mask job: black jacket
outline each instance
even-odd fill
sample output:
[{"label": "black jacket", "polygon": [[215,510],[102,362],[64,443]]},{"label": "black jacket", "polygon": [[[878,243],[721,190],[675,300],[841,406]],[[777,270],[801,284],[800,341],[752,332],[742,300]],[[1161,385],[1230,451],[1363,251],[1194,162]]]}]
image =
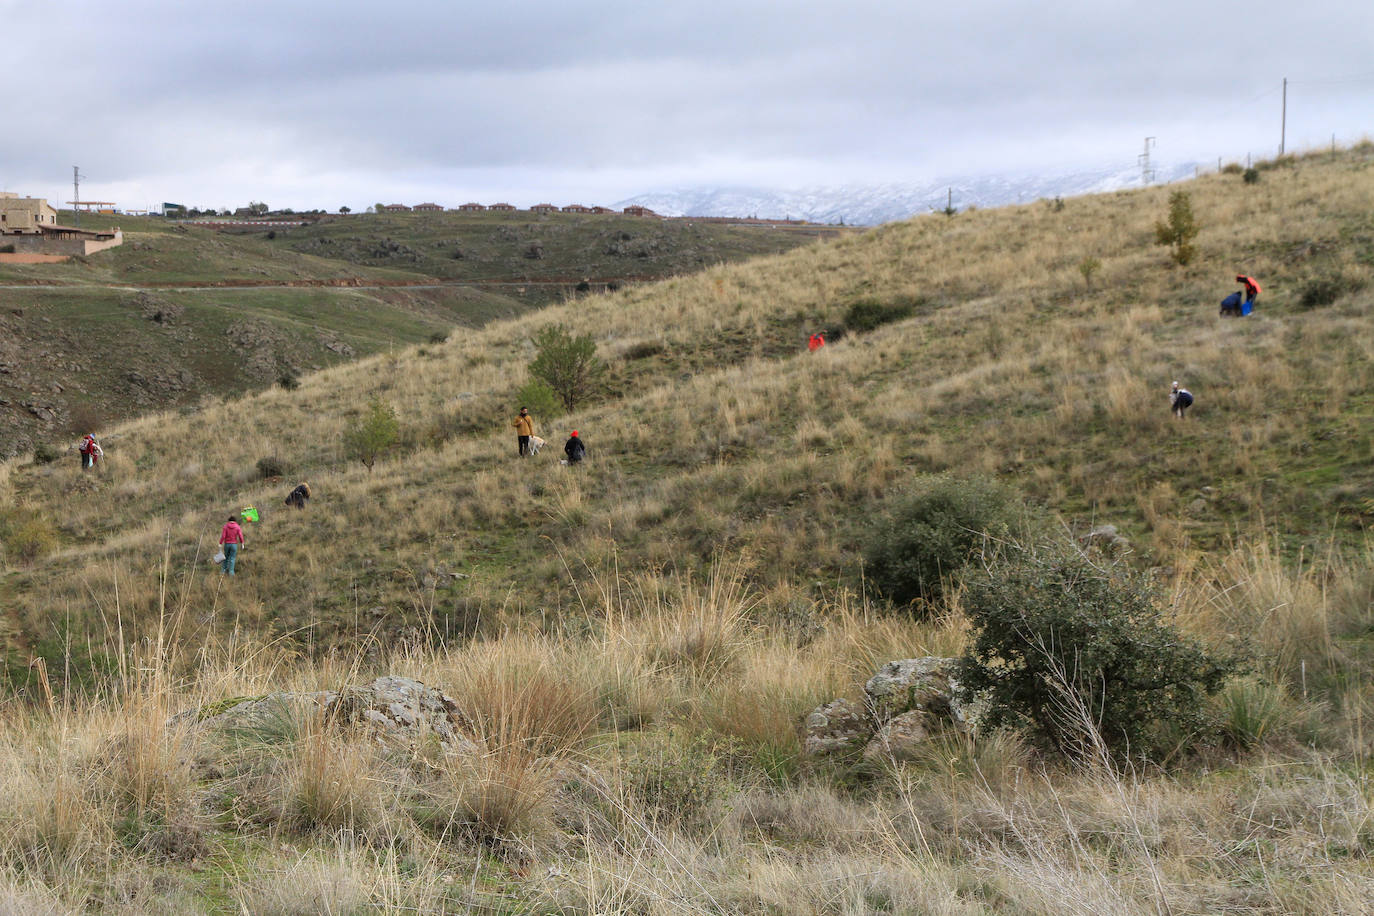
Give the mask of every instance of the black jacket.
[{"label": "black jacket", "polygon": [[585,456],[586,452],[586,448],[582,441],[579,437],[570,437],[564,447],[569,463],[579,463]]}]

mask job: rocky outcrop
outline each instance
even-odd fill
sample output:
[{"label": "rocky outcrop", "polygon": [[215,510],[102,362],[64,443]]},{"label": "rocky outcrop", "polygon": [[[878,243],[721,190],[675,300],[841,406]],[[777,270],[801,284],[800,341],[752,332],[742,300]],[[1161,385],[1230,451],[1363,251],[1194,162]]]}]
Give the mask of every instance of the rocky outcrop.
[{"label": "rocky outcrop", "polygon": [[255,697],[239,697],[212,703],[176,716],[177,720],[194,722],[197,729],[213,729],[226,732],[265,731],[300,722],[315,714],[329,727],[366,729],[381,743],[390,747],[415,748],[434,741],[448,754],[471,754],[479,750],[469,736],[474,732],[472,724],[451,697],[416,680],[397,676],[383,676],[365,685],[308,693],[279,692]]},{"label": "rocky outcrop", "polygon": [[924,657],[892,661],[882,666],[866,683],[862,704],[840,699],[816,708],[806,719],[804,746],[805,753],[814,757],[862,751],[863,758],[870,760],[902,759],[909,756],[933,735],[949,728],[967,729],[972,714],[956,697],[957,684],[953,677],[955,658]]}]

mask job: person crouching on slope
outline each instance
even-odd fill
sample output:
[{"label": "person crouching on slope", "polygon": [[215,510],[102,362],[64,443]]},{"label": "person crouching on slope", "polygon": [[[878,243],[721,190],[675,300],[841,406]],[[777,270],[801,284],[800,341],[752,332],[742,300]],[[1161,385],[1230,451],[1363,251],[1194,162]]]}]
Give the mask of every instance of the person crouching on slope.
[{"label": "person crouching on slope", "polygon": [[528,407],[522,407],[512,425],[517,432],[519,455],[523,457],[530,455],[530,439],[533,434],[533,420],[528,411]]},{"label": "person crouching on slope", "polygon": [[585,458],[586,452],[586,448],[579,435],[578,431],[574,430],[565,444],[564,449],[567,459],[567,463],[571,465],[579,463]]},{"label": "person crouching on slope", "polygon": [[1190,392],[1180,387],[1178,381],[1173,381],[1170,397],[1172,414],[1180,419],[1184,418],[1186,409],[1192,405],[1194,399]]},{"label": "person crouching on slope", "polygon": [[302,510],[311,496],[311,492],[307,482],[302,482],[292,490],[285,500],[285,504]]},{"label": "person crouching on slope", "polygon": [[235,575],[235,567],[237,554],[244,544],[243,531],[232,514],[222,529],[219,541],[225,558],[220,565],[224,573],[231,576]]}]

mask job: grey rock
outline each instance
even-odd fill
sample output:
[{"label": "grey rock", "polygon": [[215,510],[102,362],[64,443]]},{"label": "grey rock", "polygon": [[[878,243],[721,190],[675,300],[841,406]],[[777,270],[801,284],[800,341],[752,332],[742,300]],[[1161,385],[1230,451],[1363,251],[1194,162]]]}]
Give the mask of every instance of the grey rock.
[{"label": "grey rock", "polygon": [[246,697],[207,705],[175,716],[174,721],[193,722],[196,728],[229,731],[271,731],[295,727],[308,716],[318,715],[328,727],[366,727],[383,745],[414,748],[433,739],[449,754],[475,754],[479,750],[470,737],[475,728],[451,697],[410,677],[382,676],[368,684],[310,693],[274,693],[258,697]]},{"label": "grey rock", "polygon": [[914,709],[900,714],[881,726],[865,747],[863,754],[864,760],[908,760],[913,758],[919,749],[933,733],[942,729],[947,722],[930,711]]},{"label": "grey rock", "polygon": [[884,723],[908,711],[928,712],[937,716],[948,717],[952,715],[952,693],[956,684],[952,678],[957,659],[937,657],[924,657],[889,662],[879,669],[864,686],[870,711],[877,722]]},{"label": "grey rock", "polygon": [[1117,529],[1114,525],[1104,524],[1095,527],[1080,538],[1080,542],[1089,547],[1096,547],[1102,550],[1124,550],[1130,547],[1130,541],[1119,534]]},{"label": "grey rock", "polygon": [[846,699],[838,699],[812,711],[805,722],[804,752],[811,757],[861,749],[870,739],[873,731],[872,722],[860,706]]}]

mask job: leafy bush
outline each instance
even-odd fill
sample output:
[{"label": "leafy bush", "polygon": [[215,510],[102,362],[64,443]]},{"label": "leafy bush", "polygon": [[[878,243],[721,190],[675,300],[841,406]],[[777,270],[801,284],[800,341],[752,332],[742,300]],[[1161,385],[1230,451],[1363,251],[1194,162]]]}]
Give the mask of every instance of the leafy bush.
[{"label": "leafy bush", "polygon": [[35,445],[33,452],[33,459],[36,464],[49,464],[60,459],[61,455],[61,451],[50,443],[44,442],[40,442]]},{"label": "leafy bush", "polygon": [[446,343],[449,339],[449,334],[446,332],[435,332],[430,335],[429,342],[431,344],[437,345]]},{"label": "leafy bush", "polygon": [[591,334],[573,336],[566,326],[560,324],[543,327],[534,337],[537,355],[529,367],[530,375],[546,383],[561,401],[564,408],[569,411],[599,392],[606,372],[606,365],[596,354],[596,344]]},{"label": "leafy bush", "polygon": [[562,403],[551,387],[541,379],[531,379],[517,391],[516,400],[521,406],[528,407],[535,418],[551,419],[563,414]]},{"label": "leafy bush", "polygon": [[1310,309],[1331,305],[1347,290],[1347,285],[1343,277],[1319,277],[1308,281],[1304,287],[1300,297],[1300,303],[1303,308]]},{"label": "leafy bush", "polygon": [[1228,163],[1220,170],[1224,174],[1242,174],[1246,169],[1236,162]]},{"label": "leafy bush", "polygon": [[1169,212],[1167,221],[1157,221],[1155,227],[1156,244],[1171,246],[1171,257],[1179,266],[1186,266],[1197,253],[1191,241],[1198,235],[1199,229],[1192,211],[1190,195],[1184,191],[1173,191],[1169,198]]},{"label": "leafy bush", "polygon": [[55,550],[59,544],[57,529],[48,518],[40,513],[21,507],[0,510],[0,557],[9,560],[30,563]]},{"label": "leafy bush", "polygon": [[286,369],[278,376],[277,383],[282,389],[290,391],[299,388],[300,384],[299,376],[294,369]]},{"label": "leafy bush", "polygon": [[260,458],[256,463],[256,468],[258,475],[264,479],[278,478],[287,476],[291,469],[289,465],[284,459],[274,455]]},{"label": "leafy bush", "polygon": [[397,443],[399,436],[399,425],[394,409],[388,404],[374,398],[370,401],[367,413],[345,430],[343,444],[346,456],[361,461],[371,472],[377,458]]},{"label": "leafy bush", "polygon": [[1247,184],[1255,184],[1259,182],[1260,178],[1260,174],[1259,170],[1253,167],[1251,167],[1244,170],[1243,175],[1243,181]]},{"label": "leafy bush", "polygon": [[647,358],[661,354],[666,351],[665,345],[659,341],[645,341],[629,346],[624,353],[624,359],[628,361]]},{"label": "leafy bush", "polygon": [[699,824],[711,816],[713,802],[729,791],[729,781],[726,769],[726,751],[708,737],[678,728],[645,733],[630,744],[621,763],[620,771],[626,793],[635,803],[634,810],[641,811],[654,823]]},{"label": "leafy bush", "polygon": [[1086,287],[1091,288],[1093,276],[1101,270],[1102,262],[1097,257],[1087,256],[1078,265],[1078,269],[1084,279]]},{"label": "leafy bush", "polygon": [[902,301],[890,303],[884,303],[868,300],[853,303],[847,311],[844,318],[844,325],[848,330],[858,332],[868,332],[886,324],[895,322],[909,317],[914,312],[914,302]]},{"label": "leafy bush", "polygon": [[1169,748],[1169,735],[1194,734],[1207,726],[1206,701],[1237,667],[1234,661],[1214,654],[1174,628],[1158,606],[1149,579],[1124,567],[1105,568],[1092,564],[1080,553],[1067,546],[1034,550],[1014,548],[1006,563],[967,580],[962,595],[963,608],[971,624],[970,638],[958,668],[959,691],[964,700],[983,704],[980,726],[1022,726],[1047,744],[1075,757],[1156,758]]},{"label": "leafy bush", "polygon": [[927,480],[870,529],[865,548],[865,574],[874,587],[896,605],[909,605],[919,600],[934,601],[941,597],[948,581],[958,575],[983,544],[985,534],[1004,535],[1019,514],[1010,493],[995,483],[980,479],[961,480],[942,477]]}]

